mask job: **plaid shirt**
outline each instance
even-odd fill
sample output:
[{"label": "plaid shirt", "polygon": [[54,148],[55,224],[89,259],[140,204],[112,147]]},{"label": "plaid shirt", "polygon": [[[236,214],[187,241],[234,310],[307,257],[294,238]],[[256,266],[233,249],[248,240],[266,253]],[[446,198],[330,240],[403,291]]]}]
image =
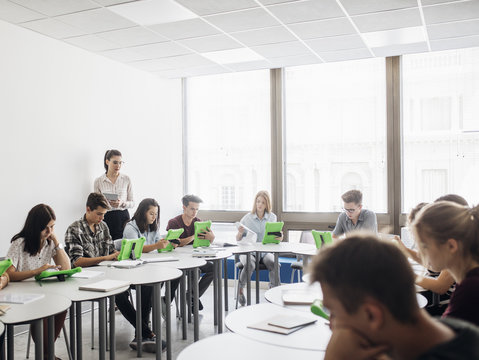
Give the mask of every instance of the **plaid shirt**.
[{"label": "plaid shirt", "polygon": [[72,266],[81,257],[91,258],[109,255],[115,251],[113,242],[110,235],[108,227],[103,221],[99,224],[95,224],[95,233],[91,230],[84,215],[80,220],[76,221],[68,227],[65,236],[65,250],[72,262]]}]

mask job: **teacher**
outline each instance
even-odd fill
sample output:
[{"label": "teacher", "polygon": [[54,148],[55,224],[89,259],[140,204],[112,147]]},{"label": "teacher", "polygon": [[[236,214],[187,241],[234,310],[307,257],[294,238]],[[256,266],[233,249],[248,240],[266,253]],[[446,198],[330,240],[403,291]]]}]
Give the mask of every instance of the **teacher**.
[{"label": "teacher", "polygon": [[130,219],[130,215],[128,209],[134,207],[134,203],[131,180],[127,175],[120,173],[120,170],[123,163],[122,158],[122,153],[118,150],[107,150],[104,157],[104,162],[105,174],[97,178],[94,183],[94,191],[103,194],[109,201],[111,208],[105,215],[104,220],[108,226],[112,240],[121,239],[123,235],[123,229],[125,225]]}]

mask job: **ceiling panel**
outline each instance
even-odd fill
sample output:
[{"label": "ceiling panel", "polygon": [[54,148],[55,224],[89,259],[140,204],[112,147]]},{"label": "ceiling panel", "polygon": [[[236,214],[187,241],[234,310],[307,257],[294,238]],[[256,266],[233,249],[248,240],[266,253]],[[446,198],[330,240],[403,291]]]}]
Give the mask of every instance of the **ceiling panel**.
[{"label": "ceiling panel", "polygon": [[144,55],[148,58],[159,58],[180,55],[184,54],[191,53],[191,51],[173,42],[162,42],[160,43],[150,44],[146,45],[138,46],[130,48],[132,50],[140,54]]},{"label": "ceiling panel", "polygon": [[426,24],[433,24],[446,22],[479,18],[479,1],[475,0],[473,1],[468,1],[444,4],[433,6],[424,7],[424,15]]},{"label": "ceiling panel", "polygon": [[139,1],[137,0],[93,0],[97,3],[103,6],[107,6],[114,5],[131,2],[135,1]]},{"label": "ceiling panel", "polygon": [[238,63],[234,63],[228,64],[228,68],[229,68],[235,71],[248,71],[262,69],[266,69],[271,67],[271,62],[264,60],[258,60],[260,61],[255,61]]},{"label": "ceiling panel", "polygon": [[399,10],[383,12],[371,14],[355,16],[351,18],[361,32],[368,32],[386,30],[394,29],[404,27],[413,27],[422,25],[419,9],[414,7],[413,9]]},{"label": "ceiling panel", "polygon": [[312,53],[308,49],[308,48],[298,41],[293,42],[279,43],[273,44],[263,45],[252,47],[253,50],[266,58],[270,58],[290,56],[308,54]]},{"label": "ceiling panel", "polygon": [[324,61],[329,62],[353,60],[368,58],[372,57],[371,53],[368,49],[364,48],[357,49],[350,49],[334,51],[326,52],[319,52],[318,54]]},{"label": "ceiling panel", "polygon": [[122,49],[106,50],[108,51],[99,52],[99,54],[103,55],[112,59],[115,60],[128,63],[130,62],[149,59],[149,57],[134,51],[133,48],[120,48]]},{"label": "ceiling panel", "polygon": [[168,39],[149,30],[145,28],[137,26],[138,27],[134,27],[106,32],[96,34],[102,38],[118,44],[123,47],[128,47],[147,44],[168,41]]},{"label": "ceiling panel", "polygon": [[251,30],[241,32],[231,33],[231,35],[240,41],[247,46],[251,46],[269,44],[281,42],[286,42],[296,40],[295,36],[283,26],[276,26],[274,27]]},{"label": "ceiling panel", "polygon": [[417,0],[351,0],[339,0],[346,10],[349,15],[354,15],[370,13],[408,8],[417,7],[418,5]]},{"label": "ceiling panel", "polygon": [[260,8],[247,10],[204,17],[206,20],[217,26],[224,31],[230,32],[254,29],[280,25],[275,19],[264,10]]},{"label": "ceiling panel", "polygon": [[305,55],[292,56],[288,56],[280,57],[272,59],[271,60],[273,67],[274,68],[278,68],[288,66],[293,66],[313,64],[315,63],[322,62],[317,57],[311,54],[303,54]]},{"label": "ceiling panel", "polygon": [[70,37],[84,35],[88,33],[83,30],[78,28],[64,23],[60,21],[51,18],[37,20],[22,24],[24,27],[54,38],[57,39],[61,39]]},{"label": "ceiling panel", "polygon": [[233,49],[242,47],[242,45],[228,36],[223,34],[218,34],[220,35],[215,35],[206,37],[186,39],[184,40],[180,40],[179,43],[193,50],[201,53],[222,50]]},{"label": "ceiling panel", "polygon": [[196,19],[192,19],[175,22],[153,25],[149,26],[150,29],[170,39],[175,40],[197,37],[212,35],[220,33],[220,31],[215,28],[204,21],[204,20],[198,18]]},{"label": "ceiling panel", "polygon": [[148,59],[150,60],[145,60],[137,61],[129,63],[129,65],[133,66],[136,68],[147,71],[151,71],[151,72],[164,70],[173,69],[175,68],[175,66],[165,62],[164,59]]},{"label": "ceiling panel", "polygon": [[448,23],[443,23],[439,24],[431,25],[427,27],[428,34],[430,39],[438,39],[456,37],[467,36],[479,34],[479,18],[474,20],[463,21]]},{"label": "ceiling panel", "polygon": [[189,68],[182,70],[190,76],[196,76],[211,75],[223,73],[228,71],[223,67],[218,65],[217,65],[212,66],[200,67]]},{"label": "ceiling panel", "polygon": [[456,49],[472,47],[479,47],[479,35],[474,36],[462,37],[437,40],[432,40],[430,43],[433,51],[438,51],[452,49]]},{"label": "ceiling panel", "polygon": [[45,15],[39,13],[25,8],[16,4],[10,2],[6,0],[0,0],[0,19],[16,24],[39,19],[45,18]]},{"label": "ceiling panel", "polygon": [[101,7],[98,4],[88,0],[9,0],[30,9],[49,16],[55,16],[77,12]]},{"label": "ceiling panel", "polygon": [[283,3],[299,1],[304,1],[302,0],[259,0],[261,4],[266,5],[280,4]]},{"label": "ceiling panel", "polygon": [[176,1],[192,11],[199,15],[208,15],[221,13],[226,12],[251,8],[258,7],[258,4],[253,0],[205,0],[201,1],[195,0],[176,0]]},{"label": "ceiling panel", "polygon": [[325,37],[332,36],[347,35],[356,33],[356,31],[349,20],[344,17],[343,18],[339,18],[316,21],[306,22],[302,23],[290,24],[289,27],[292,31],[302,39],[307,39]]},{"label": "ceiling panel", "polygon": [[406,44],[402,44],[373,48],[371,49],[376,56],[381,57],[394,56],[404,54],[417,53],[426,52],[428,51],[427,42],[419,42],[421,43]]},{"label": "ceiling panel", "polygon": [[65,42],[83,48],[83,49],[95,52],[102,51],[119,48],[118,44],[109,41],[99,37],[95,35],[84,35],[86,36],[81,36],[65,39]]},{"label": "ceiling panel", "polygon": [[299,22],[311,21],[330,18],[341,17],[345,15],[335,0],[326,0],[316,1],[311,0],[307,1],[295,2],[269,6],[268,9],[283,22],[287,24]]},{"label": "ceiling panel", "polygon": [[102,32],[135,26],[136,24],[104,8],[89,10],[81,12],[60,16],[57,19],[66,23],[80,28],[90,33]]},{"label": "ceiling panel", "polygon": [[321,38],[309,40],[305,41],[314,51],[319,52],[338,51],[336,50],[352,49],[365,48],[366,46],[363,41],[359,35],[353,34],[355,35],[350,35],[331,37]]}]

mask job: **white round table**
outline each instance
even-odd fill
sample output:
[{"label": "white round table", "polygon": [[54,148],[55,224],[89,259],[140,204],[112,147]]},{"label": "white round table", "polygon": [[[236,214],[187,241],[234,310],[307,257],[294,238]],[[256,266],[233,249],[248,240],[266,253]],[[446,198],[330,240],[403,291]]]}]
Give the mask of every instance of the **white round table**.
[{"label": "white round table", "polygon": [[[323,319],[313,314],[300,313],[296,311],[272,304],[258,304],[241,308],[229,314],[226,318],[225,323],[227,328],[236,334],[244,336],[250,339],[272,345],[303,350],[325,351],[331,335],[331,331],[327,322]],[[304,317],[318,320],[313,324],[305,327],[286,336],[280,334],[248,328],[248,325],[252,325],[279,315],[285,315],[287,314]]]},{"label": "white round table", "polygon": [[263,342],[257,341],[232,333],[226,333],[209,337],[193,344],[185,348],[178,356],[176,360],[191,360],[199,357],[199,354],[204,354],[208,360],[241,360],[265,358],[280,360],[281,359],[320,360],[324,359],[325,352],[321,351],[304,350],[293,348],[288,348],[267,344]]}]

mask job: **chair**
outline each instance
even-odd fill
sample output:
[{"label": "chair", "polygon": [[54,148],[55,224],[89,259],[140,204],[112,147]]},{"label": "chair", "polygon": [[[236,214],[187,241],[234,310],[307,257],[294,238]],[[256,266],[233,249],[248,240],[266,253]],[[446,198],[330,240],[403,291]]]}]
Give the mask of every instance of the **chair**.
[{"label": "chair", "polygon": [[[290,282],[293,283],[296,272],[298,273],[298,283],[300,279],[300,272],[304,271],[303,270],[303,265],[302,256],[298,255],[295,262],[291,263],[291,278]],[[314,244],[315,244],[311,231],[302,231],[300,238],[299,243]]]}]

